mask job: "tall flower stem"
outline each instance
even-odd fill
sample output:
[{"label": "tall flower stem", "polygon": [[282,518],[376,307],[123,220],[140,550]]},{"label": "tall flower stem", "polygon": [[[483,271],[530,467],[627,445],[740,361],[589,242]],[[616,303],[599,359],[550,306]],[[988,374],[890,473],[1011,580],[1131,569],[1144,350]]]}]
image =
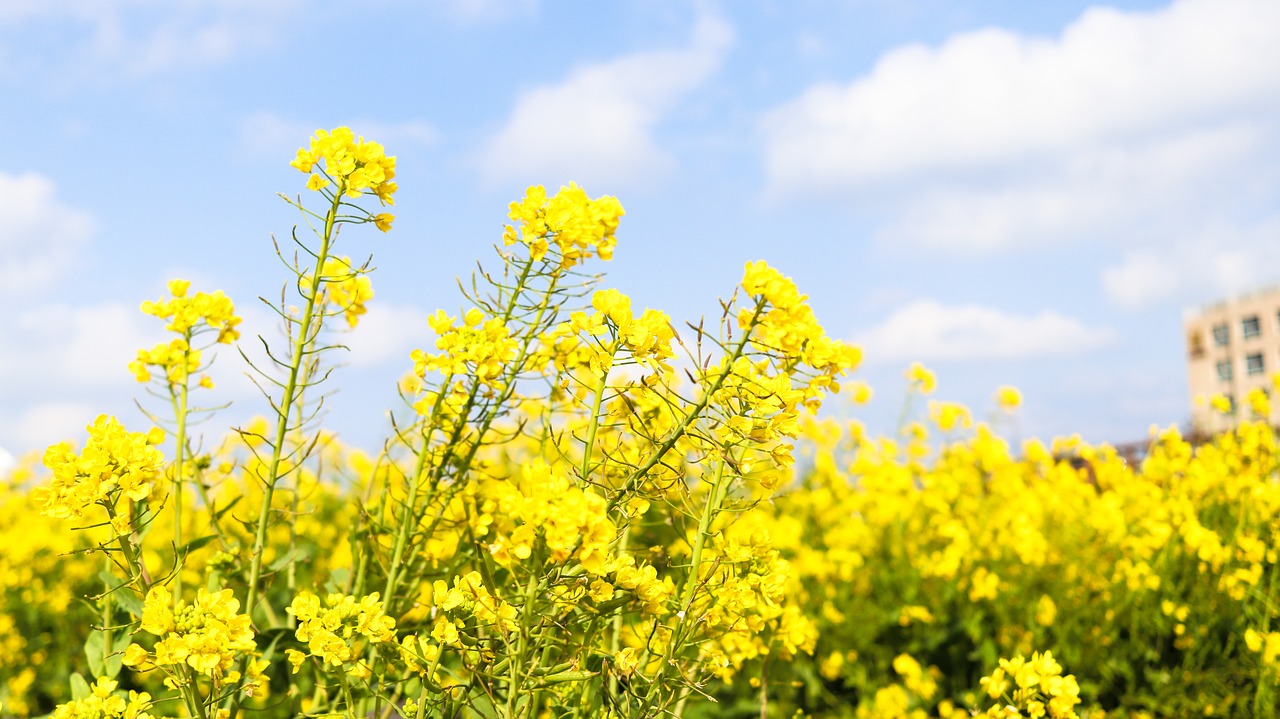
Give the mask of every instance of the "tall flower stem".
[{"label": "tall flower stem", "polygon": [[341,196],[341,192],[335,192],[330,208],[326,215],[320,250],[316,256],[315,269],[310,277],[305,295],[306,303],[290,356],[289,373],[277,411],[277,419],[272,444],[272,455],[266,473],[263,497],[255,533],[244,613],[251,617],[257,601],[262,568],[262,557],[265,546],[273,496],[281,474],[280,470],[292,407],[299,393],[299,376],[306,359],[308,345],[312,343],[321,318],[316,310],[319,291],[323,282],[322,271],[330,250]]},{"label": "tall flower stem", "polygon": [[[259,595],[263,554],[265,547],[274,492],[280,479],[284,445],[288,433],[291,410],[300,393],[299,377],[323,315],[317,311],[318,295],[324,281],[322,272],[332,244],[342,194],[340,189],[334,193],[325,221],[320,249],[315,258],[314,270],[310,276],[304,296],[306,302],[290,355],[289,373],[277,411],[277,419],[272,445],[272,456],[267,468],[260,511],[255,532],[244,612],[251,620]],[[228,719],[235,719],[240,708],[241,692],[236,690],[231,698]],[[241,676],[246,676],[247,658],[241,661]]]},{"label": "tall flower stem", "polygon": [[183,595],[181,565],[182,559],[181,554],[183,543],[183,493],[186,476],[186,442],[189,393],[189,378],[185,373],[189,365],[191,336],[186,336],[187,348],[183,354],[183,380],[179,391],[175,392],[172,383],[170,386],[176,422],[175,439],[175,470],[173,496],[174,548],[179,554],[176,558],[177,565],[174,569],[173,602],[175,610]]}]

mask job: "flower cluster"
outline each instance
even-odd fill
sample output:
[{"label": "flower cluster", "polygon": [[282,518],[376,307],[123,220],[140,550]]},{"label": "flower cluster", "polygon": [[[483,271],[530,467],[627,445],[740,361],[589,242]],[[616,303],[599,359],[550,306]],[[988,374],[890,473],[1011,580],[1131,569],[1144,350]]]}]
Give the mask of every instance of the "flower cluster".
[{"label": "flower cluster", "polygon": [[[387,156],[382,145],[376,142],[366,142],[363,137],[356,137],[350,129],[344,126],[329,131],[317,130],[311,140],[309,149],[299,148],[292,166],[309,176],[307,189],[319,191],[336,182],[339,193],[351,198],[358,198],[366,191],[371,191],[385,205],[394,203],[393,196],[399,187],[393,180],[396,170],[396,157]],[[386,228],[379,221],[379,229],[388,230],[391,217],[386,215]]]},{"label": "flower cluster", "polygon": [[[240,657],[253,654],[257,649],[249,617],[238,613],[240,604],[229,588],[214,593],[200,587],[195,600],[192,604],[180,599],[174,607],[172,595],[165,587],[157,586],[148,591],[141,620],[141,629],[160,638],[150,652],[137,643],[131,644],[125,652],[124,664],[142,669],[161,667],[181,684],[185,675],[181,670],[184,665],[203,675],[225,682],[237,682],[240,673],[232,668]],[[255,673],[251,668],[251,674],[260,674],[266,663],[262,662]]]},{"label": "flower cluster", "polygon": [[606,514],[607,500],[597,493],[574,486],[566,477],[558,475],[543,461],[534,461],[523,466],[517,481],[500,480],[489,483],[487,494],[491,499],[488,513],[494,538],[488,545],[496,560],[503,563],[529,560],[536,552],[539,560],[562,564],[572,559],[578,562],[589,572],[599,575],[607,571],[617,530]]},{"label": "flower cluster", "polygon": [[217,343],[230,344],[240,337],[237,328],[242,319],[236,315],[233,303],[220,289],[210,293],[198,292],[188,297],[190,281],[181,279],[172,279],[167,287],[172,297],[154,302],[142,302],[141,311],[145,314],[168,320],[165,329],[182,335],[188,335],[202,325],[217,331]]},{"label": "flower cluster", "polygon": [[129,691],[126,698],[114,693],[119,682],[102,676],[93,685],[88,696],[59,705],[51,715],[52,719],[151,719],[152,715],[148,711],[152,706],[151,696],[144,692]]},{"label": "flower cluster", "polygon": [[1245,643],[1249,650],[1260,655],[1260,661],[1269,673],[1280,679],[1280,632],[1273,631],[1263,632],[1251,628],[1245,631]]},{"label": "flower cluster", "polygon": [[793,281],[762,261],[747,263],[741,288],[756,301],[755,306],[742,306],[737,315],[739,326],[745,329],[754,321],[758,322],[752,340],[763,349],[776,352],[810,368],[814,374],[805,386],[807,401],[814,402],[826,390],[839,391],[838,377],[856,368],[862,359],[860,350],[841,341],[830,338],[817,321],[805,295],[800,294]]},{"label": "flower cluster", "polygon": [[702,584],[715,589],[698,597],[691,610],[698,619],[699,631],[706,637],[700,648],[715,674],[729,681],[747,662],[770,654],[770,642],[776,642],[777,655],[789,661],[800,654],[812,654],[817,638],[814,623],[799,613],[788,601],[791,579],[790,564],[780,557],[766,531],[758,531],[744,541],[732,536],[722,547],[709,548]]},{"label": "flower cluster", "polygon": [[411,353],[415,374],[421,378],[433,371],[451,375],[460,375],[470,372],[481,381],[490,382],[502,375],[507,364],[514,360],[518,349],[518,342],[511,337],[508,328],[499,317],[487,317],[479,308],[472,308],[464,314],[461,323],[440,309],[428,321],[430,326],[437,334],[436,348],[441,350],[441,354],[431,354],[417,349]]},{"label": "flower cluster", "polygon": [[593,256],[605,260],[611,259],[616,241],[615,233],[624,211],[617,199],[611,196],[603,196],[593,200],[576,184],[571,183],[549,198],[542,185],[529,187],[522,201],[510,203],[509,218],[519,226],[506,225],[503,237],[504,243],[509,246],[518,242],[528,246],[531,259],[542,260],[553,243],[558,250],[562,267],[570,268]]},{"label": "flower cluster", "polygon": [[[141,310],[146,314],[168,320],[166,329],[179,335],[168,342],[160,342],[150,349],[139,349],[137,356],[127,367],[139,382],[149,382],[153,368],[160,370],[168,383],[175,386],[184,384],[189,376],[200,369],[203,353],[201,348],[192,345],[196,337],[206,332],[217,332],[215,343],[231,344],[241,336],[237,328],[241,321],[231,300],[220,290],[210,293],[198,292],[188,297],[190,281],[175,278],[168,283],[169,298],[154,302],[149,301],[142,303]],[[199,380],[202,386],[211,387],[212,383],[207,376]]]},{"label": "flower cluster", "polygon": [[452,588],[444,580],[436,580],[433,585],[433,602],[439,613],[430,635],[441,644],[455,646],[459,645],[458,629],[472,618],[483,627],[495,629],[500,632],[515,630],[516,609],[500,597],[496,597],[486,588],[479,572],[473,571],[454,579]]},{"label": "flower cluster", "polygon": [[297,619],[296,638],[307,645],[307,653],[292,649],[287,650],[288,659],[296,674],[308,655],[318,657],[326,665],[335,667],[359,661],[363,641],[375,643],[395,642],[396,621],[386,615],[377,592],[359,598],[335,593],[327,595],[323,601],[312,592],[304,591],[296,596],[287,611]]},{"label": "flower cluster", "polygon": [[657,570],[652,564],[638,562],[633,555],[624,554],[617,557],[616,568],[611,578],[613,585],[631,593],[639,603],[645,614],[661,615],[669,613],[668,603],[675,594],[676,588],[669,576],[659,576]]},{"label": "flower cluster", "polygon": [[669,362],[674,356],[672,345],[675,335],[670,318],[665,312],[646,308],[639,318],[634,317],[629,298],[614,288],[594,293],[591,306],[597,311],[586,319],[587,331],[594,333],[595,328],[606,320],[614,327],[618,339],[635,361],[653,369],[669,369]]},{"label": "flower cluster", "polygon": [[1080,703],[1078,683],[1073,675],[1062,675],[1062,667],[1053,657],[1051,651],[1034,653],[1029,661],[1020,655],[1010,659],[1001,659],[998,668],[990,675],[982,678],[980,683],[990,698],[1005,700],[1005,704],[991,707],[984,716],[1001,719],[1024,717],[1058,719],[1079,719],[1074,707]]},{"label": "flower cluster", "polygon": [[[44,464],[53,474],[51,481],[39,489],[42,513],[57,518],[81,517],[92,504],[103,504],[113,519],[117,519],[115,505],[120,498],[136,501],[149,500],[163,476],[165,464],[164,456],[154,445],[163,440],[163,432],[130,433],[113,417],[101,415],[87,428],[89,436],[84,448],[77,454],[69,443],[59,443],[49,447],[44,454]],[[122,525],[116,527],[118,533],[124,533]],[[118,521],[125,522],[123,513]]]}]

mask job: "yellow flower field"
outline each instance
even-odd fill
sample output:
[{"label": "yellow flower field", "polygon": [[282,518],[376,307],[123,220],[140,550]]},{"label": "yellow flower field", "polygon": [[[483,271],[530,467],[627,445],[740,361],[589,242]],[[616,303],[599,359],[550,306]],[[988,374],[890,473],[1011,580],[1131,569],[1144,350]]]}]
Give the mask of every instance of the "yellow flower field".
[{"label": "yellow flower field", "polygon": [[[752,262],[706,322],[678,326],[660,309],[639,309],[595,272],[612,256],[624,210],[617,198],[533,187],[511,206],[496,260],[472,278],[464,312],[432,316],[437,342],[404,358],[403,404],[382,448],[350,448],[320,425],[315,409],[328,386],[342,383],[327,354],[335,331],[358,324],[375,291],[362,232],[392,230],[396,161],[380,146],[340,128],[318,132],[293,162],[314,205],[291,199],[302,219],[279,318],[288,332],[268,339],[271,364],[253,368],[271,400],[256,421],[198,442],[191,429],[217,348],[241,341],[233,299],[178,279],[141,311],[164,322],[172,340],[140,351],[127,371],[165,400],[148,405],[154,424],[86,416],[87,442],[56,444],[12,470],[0,487],[0,716],[78,717],[592,717],[1275,717],[1280,666],[1277,585],[1280,506],[1275,429],[1257,420],[1194,448],[1173,429],[1153,431],[1148,455],[1134,467],[1111,449],[1070,438],[1012,446],[962,405],[931,400],[938,379],[923,365],[911,366],[904,424],[894,437],[871,436],[853,417],[872,390],[855,377],[861,351],[826,334],[799,287],[766,262]],[[1022,404],[1016,388],[993,388],[992,416],[1006,421]],[[1250,402],[1265,417],[1265,396]]]}]

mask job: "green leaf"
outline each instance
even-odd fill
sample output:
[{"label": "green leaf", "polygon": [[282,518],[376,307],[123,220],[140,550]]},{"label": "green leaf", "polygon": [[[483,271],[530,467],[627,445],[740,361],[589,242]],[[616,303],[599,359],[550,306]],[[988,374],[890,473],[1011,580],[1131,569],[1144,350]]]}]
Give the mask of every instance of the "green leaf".
[{"label": "green leaf", "polygon": [[84,648],[91,674],[96,677],[101,677],[106,675],[104,657],[105,653],[105,636],[101,631],[96,631],[91,633],[85,643]]},{"label": "green leaf", "polygon": [[124,587],[126,581],[103,569],[98,575],[103,582],[110,594],[110,601],[129,612],[136,618],[141,616],[144,607],[142,599],[131,589]]},{"label": "green leaf", "polygon": [[217,522],[239,502],[242,497],[237,496],[225,507],[216,511],[214,514],[214,521]]},{"label": "green leaf", "polygon": [[328,580],[325,585],[326,592],[335,593],[344,591],[350,576],[350,571],[346,568],[339,568],[332,571]]},{"label": "green leaf", "polygon": [[70,687],[73,700],[80,700],[86,698],[91,695],[91,690],[85,678],[79,672],[73,672],[70,677]]},{"label": "green leaf", "polygon": [[105,659],[106,674],[109,678],[113,678],[117,677],[122,667],[123,653],[132,642],[132,635],[122,632],[113,640],[112,652]]},{"label": "green leaf", "polygon": [[123,631],[113,638],[110,651],[106,651],[106,635],[100,631],[95,631],[87,638],[84,648],[91,673],[96,677],[116,678],[121,669],[124,650],[130,645],[132,636]]},{"label": "green leaf", "polygon": [[197,550],[207,545],[217,538],[217,535],[207,535],[190,541],[184,544],[181,549],[181,553],[184,557],[192,552]]},{"label": "green leaf", "polygon": [[314,548],[309,545],[299,545],[290,553],[286,553],[273,560],[267,567],[267,573],[276,572],[295,562],[303,562],[308,560],[314,556]]}]

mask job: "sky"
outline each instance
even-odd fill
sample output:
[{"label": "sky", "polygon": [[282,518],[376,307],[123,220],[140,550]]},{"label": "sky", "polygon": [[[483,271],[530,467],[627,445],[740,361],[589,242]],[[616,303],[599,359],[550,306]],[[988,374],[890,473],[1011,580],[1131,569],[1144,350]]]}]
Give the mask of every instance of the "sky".
[{"label": "sky", "polygon": [[[627,211],[605,282],[682,322],[715,316],[750,260],[765,259],[795,280],[830,334],[861,344],[874,401],[850,413],[890,432],[905,393],[904,368],[917,359],[939,373],[938,398],[967,402],[981,416],[1000,384],[1022,389],[1019,434],[1120,442],[1144,438],[1150,425],[1185,424],[1190,415],[1181,322],[1186,309],[1280,281],[1280,8],[1275,0],[1210,0],[1020,3],[974,0],[752,0],[728,1],[371,0],[360,2],[282,0],[8,0],[0,4],[0,321],[0,464],[61,439],[77,439],[98,413],[116,414],[131,428],[148,425],[133,401],[160,410],[125,368],[138,349],[165,339],[162,323],[137,311],[141,301],[161,298],[168,278],[185,277],[197,291],[225,290],[244,311],[247,342],[257,331],[275,337],[259,297],[278,298],[284,279],[270,242],[287,236],[299,216],[276,195],[302,193],[303,176],[287,164],[315,129],[346,125],[398,157],[397,224],[387,235],[357,227],[342,240],[345,253],[373,257],[375,297],[334,377],[327,425],[356,446],[378,447],[412,348],[432,346],[427,315],[462,305],[455,278],[494,260],[508,204],[532,184],[581,183],[591,195],[617,195]],[[232,406],[201,429],[211,437],[263,409],[235,352],[220,353],[207,403]]]}]

